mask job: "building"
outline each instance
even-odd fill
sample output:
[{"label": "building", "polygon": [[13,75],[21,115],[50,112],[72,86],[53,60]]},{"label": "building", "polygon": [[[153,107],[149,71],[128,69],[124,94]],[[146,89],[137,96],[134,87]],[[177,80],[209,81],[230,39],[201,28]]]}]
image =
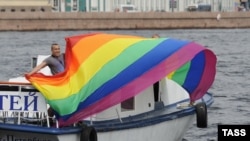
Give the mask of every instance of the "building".
[{"label": "building", "polygon": [[51,0],[0,0],[0,12],[51,12],[52,7],[50,1]]},{"label": "building", "polygon": [[[242,1],[250,1],[250,0],[0,0],[0,11],[3,12],[28,12],[26,11],[36,12],[40,11],[45,12],[49,11],[58,12],[116,12],[120,12],[124,11],[127,12],[126,8],[134,8],[128,11],[139,12],[180,12],[189,11],[189,7],[199,7],[201,4],[203,8],[199,8],[201,12],[202,10],[207,11],[224,11],[228,12],[233,11],[237,11],[238,3],[242,4]],[[250,3],[246,3],[247,6]]]},{"label": "building", "polygon": [[86,4],[86,12],[113,12],[118,10],[120,6],[125,4],[128,5],[134,5],[137,9],[138,12],[181,12],[188,11],[188,7],[189,5],[200,4],[210,5],[211,7],[211,11],[235,11],[235,0],[85,0]]}]

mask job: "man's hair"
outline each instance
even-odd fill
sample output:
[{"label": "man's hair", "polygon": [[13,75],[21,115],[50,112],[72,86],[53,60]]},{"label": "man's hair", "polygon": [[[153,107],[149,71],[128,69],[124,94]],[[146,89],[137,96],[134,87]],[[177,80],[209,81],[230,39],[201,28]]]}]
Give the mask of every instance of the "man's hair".
[{"label": "man's hair", "polygon": [[159,34],[155,34],[151,36],[153,37],[151,38],[160,38]]},{"label": "man's hair", "polygon": [[51,46],[51,48],[52,50],[54,46],[57,45],[58,47],[58,44],[57,43],[53,43]]}]

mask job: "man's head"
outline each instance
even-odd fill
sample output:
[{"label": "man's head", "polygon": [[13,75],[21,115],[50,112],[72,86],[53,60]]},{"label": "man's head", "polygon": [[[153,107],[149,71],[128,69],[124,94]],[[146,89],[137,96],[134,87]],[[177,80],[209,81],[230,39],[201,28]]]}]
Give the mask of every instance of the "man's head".
[{"label": "man's head", "polygon": [[55,43],[51,45],[51,50],[52,56],[58,57],[59,55],[60,57],[60,46],[57,44]]},{"label": "man's head", "polygon": [[157,34],[155,34],[151,36],[153,37],[151,38],[159,38],[161,37]]}]

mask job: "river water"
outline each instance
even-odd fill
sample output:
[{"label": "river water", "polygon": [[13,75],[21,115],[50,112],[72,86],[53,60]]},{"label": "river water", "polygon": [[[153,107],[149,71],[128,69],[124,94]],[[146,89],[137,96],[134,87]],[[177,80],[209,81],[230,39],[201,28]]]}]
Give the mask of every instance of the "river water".
[{"label": "river water", "polygon": [[24,32],[0,32],[0,81],[5,81],[9,78],[19,76],[31,70],[31,58],[39,54],[43,54],[45,55],[50,54],[50,45],[55,42],[60,44],[63,51],[65,48],[65,37],[85,33],[98,32],[115,33],[136,35],[150,37],[155,33],[159,34],[162,37],[169,37],[194,41],[205,46],[213,51],[217,56],[217,72],[215,81],[213,85],[209,90],[210,92],[214,94],[214,103],[208,110],[208,128],[197,128],[195,122],[188,132],[185,135],[183,141],[217,141],[217,124],[239,124],[250,125],[250,80],[250,47],[249,43],[250,33],[250,29],[187,29],[185,30],[131,30],[87,31],[58,31]]}]

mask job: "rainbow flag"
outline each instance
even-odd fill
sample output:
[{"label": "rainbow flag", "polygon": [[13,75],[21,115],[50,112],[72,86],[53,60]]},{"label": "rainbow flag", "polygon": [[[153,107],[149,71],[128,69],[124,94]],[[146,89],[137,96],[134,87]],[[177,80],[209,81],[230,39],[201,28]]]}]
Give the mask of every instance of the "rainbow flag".
[{"label": "rainbow flag", "polygon": [[37,74],[26,78],[42,93],[50,105],[54,110],[61,126],[68,125],[81,120],[106,109],[134,96],[161,79],[167,77],[173,80],[182,86],[190,95],[190,100],[194,101],[202,97],[211,86],[215,78],[216,66],[216,57],[212,51],[194,42],[187,41],[168,38],[147,38],[135,36],[99,33],[93,33],[75,36],[66,37],[66,49],[65,54],[66,68],[64,72],[53,76],[48,76]]}]

